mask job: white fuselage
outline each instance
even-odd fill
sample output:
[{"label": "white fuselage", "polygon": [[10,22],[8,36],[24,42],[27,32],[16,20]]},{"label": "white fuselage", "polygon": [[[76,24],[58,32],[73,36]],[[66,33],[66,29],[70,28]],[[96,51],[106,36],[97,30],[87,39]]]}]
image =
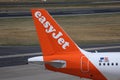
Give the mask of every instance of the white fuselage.
[{"label": "white fuselage", "polygon": [[84,54],[89,60],[90,61],[91,61],[96,68],[108,79],[106,80],[120,80],[120,52],[98,52],[96,53],[86,52],[83,50],[81,50]]}]

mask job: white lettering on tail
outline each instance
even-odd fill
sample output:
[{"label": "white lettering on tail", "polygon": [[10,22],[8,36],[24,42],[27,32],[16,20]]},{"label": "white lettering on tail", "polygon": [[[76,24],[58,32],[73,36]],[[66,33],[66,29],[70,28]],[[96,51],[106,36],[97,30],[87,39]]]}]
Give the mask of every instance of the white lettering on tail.
[{"label": "white lettering on tail", "polygon": [[57,34],[57,32],[53,25],[51,25],[49,21],[46,20],[45,15],[44,17],[40,11],[36,11],[38,12],[35,12],[35,16],[39,21],[42,25],[43,23],[43,25],[45,29],[46,34],[47,33],[51,33],[51,36],[55,39],[56,39],[58,44],[61,45],[62,49],[67,49],[68,46],[69,48],[69,42],[65,41],[65,39],[61,36],[63,36],[62,32],[59,31]]}]

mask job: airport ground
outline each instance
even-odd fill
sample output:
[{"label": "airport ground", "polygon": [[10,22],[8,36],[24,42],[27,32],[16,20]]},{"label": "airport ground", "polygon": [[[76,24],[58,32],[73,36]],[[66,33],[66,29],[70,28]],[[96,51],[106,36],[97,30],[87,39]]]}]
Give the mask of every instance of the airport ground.
[{"label": "airport ground", "polygon": [[[20,65],[24,65],[28,63],[27,59],[34,56],[40,56],[42,55],[41,51],[40,46],[0,46],[0,67],[13,66]],[[112,44],[93,44],[89,45],[91,44],[85,45],[81,45],[80,43],[79,47],[87,51],[92,52],[97,52],[99,55],[99,52],[120,52],[120,44],[114,44],[110,43]]]},{"label": "airport ground", "polygon": [[[0,80],[59,80],[63,79],[64,80],[80,80],[80,78],[78,77],[65,74],[61,74],[63,73],[49,71],[44,68],[45,67],[41,65],[29,64],[26,64],[22,65],[12,66],[0,67]],[[98,47],[98,51],[108,51],[106,52],[111,51],[119,51],[120,53],[120,48],[119,44],[111,44],[110,46],[110,44],[106,46],[105,44],[100,44],[102,45],[88,45],[80,46],[83,48],[87,50],[89,48],[93,49],[94,51],[95,47],[97,49]],[[7,50],[4,51],[8,52],[7,51],[10,52],[11,51],[11,48],[8,47],[6,48],[3,47],[3,51],[5,49],[10,49],[10,50],[5,51]],[[38,49],[40,48],[38,47],[33,47]],[[29,48],[27,49],[31,49],[33,50],[33,48]],[[19,48],[17,49],[16,47],[17,50],[21,49]],[[39,50],[35,50],[33,51],[38,51]],[[115,45],[117,46],[119,47],[115,47]],[[23,47],[24,49],[25,51],[25,47]],[[13,64],[11,63],[13,62],[9,63],[9,64]],[[15,50],[12,50],[12,52],[13,51]],[[12,48],[14,49],[16,48]],[[108,46],[110,47],[107,47]],[[17,61],[17,58],[16,59]]]},{"label": "airport ground", "polygon": [[[0,68],[0,75],[1,73],[0,78],[0,80],[59,80],[63,79],[64,80],[80,80],[80,78],[78,77],[65,74],[62,73],[49,71],[44,68],[44,66],[40,65],[31,64],[27,64],[25,65],[20,65],[3,67]],[[116,52],[117,51],[120,51],[120,45],[119,48],[115,48],[113,46],[113,49],[111,48],[106,49],[106,51],[114,51],[114,48]],[[102,48],[104,49],[98,48],[102,50],[100,51],[104,51],[105,49],[105,47]],[[83,79],[86,80],[88,79]],[[98,46],[97,44],[96,46]],[[110,44],[109,46],[111,46]],[[89,47],[90,49],[90,46]]]},{"label": "airport ground", "polygon": [[[84,44],[107,43],[119,43],[120,41],[120,25],[119,21],[120,17],[120,13],[112,13],[108,14],[104,13],[105,14],[94,14],[80,15],[62,16],[54,16],[55,19],[62,27],[72,38],[73,40],[79,44]],[[0,45],[2,46],[6,45],[9,46],[27,46],[25,45],[30,46],[39,45],[38,40],[35,29],[33,22],[31,17],[21,17],[17,18],[0,18]]]},{"label": "airport ground", "polygon": [[41,2],[41,0],[1,0],[0,3],[0,13],[4,13],[4,12],[6,13],[18,11],[18,12],[23,11],[28,11],[26,12],[30,11],[31,8],[45,8],[45,9],[54,11],[58,9],[65,9],[74,8],[72,9],[79,8],[116,8],[120,7],[119,4],[120,6],[120,1],[118,0],[91,0],[93,1],[89,0],[73,0],[75,1],[71,0],[67,1],[68,0],[63,0],[57,1],[59,0],[55,1],[57,0],[47,0],[47,2],[43,3],[45,2]]},{"label": "airport ground", "polygon": [[0,68],[0,72],[1,76],[0,74],[0,80],[62,80],[60,79],[67,80],[80,80],[80,78],[78,77],[73,76],[69,75],[56,72],[49,71],[44,69],[42,69],[40,65],[20,65],[22,66],[18,66],[6,67]]}]

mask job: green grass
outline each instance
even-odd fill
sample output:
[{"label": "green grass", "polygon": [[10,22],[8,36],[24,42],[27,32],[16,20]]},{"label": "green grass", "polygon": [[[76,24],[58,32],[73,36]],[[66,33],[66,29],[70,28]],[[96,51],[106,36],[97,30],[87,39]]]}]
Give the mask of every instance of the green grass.
[{"label": "green grass", "polygon": [[[98,43],[120,43],[120,22],[119,24],[120,14],[118,13],[114,14],[103,14],[87,15],[69,16],[54,16],[54,17],[56,20],[72,38],[75,42],[85,44],[91,43],[89,44]],[[38,40],[34,26],[33,22],[31,18],[8,18],[3,19],[0,19],[0,45],[39,45]]]}]

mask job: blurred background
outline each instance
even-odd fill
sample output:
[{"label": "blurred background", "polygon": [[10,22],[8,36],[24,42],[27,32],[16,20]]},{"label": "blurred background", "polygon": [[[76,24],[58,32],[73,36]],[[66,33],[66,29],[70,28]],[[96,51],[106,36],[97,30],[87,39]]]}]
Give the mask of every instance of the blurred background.
[{"label": "blurred background", "polygon": [[44,70],[40,70],[40,66],[32,65],[25,65],[28,64],[27,59],[34,56],[38,56],[42,55],[41,50],[39,46],[39,42],[31,15],[31,9],[34,8],[45,8],[52,16],[70,36],[80,47],[88,51],[97,52],[120,52],[120,0],[0,0],[0,75],[0,80],[35,80],[33,79],[40,80],[56,80],[60,79],[69,80],[79,80],[81,79],[75,77],[62,74],[49,72]]},{"label": "blurred background", "polygon": [[120,41],[120,25],[119,21],[120,17],[120,1],[118,0],[72,0],[26,0],[0,0],[0,45],[3,46],[20,45],[39,45],[33,22],[31,16],[31,12],[29,11],[33,8],[43,8],[47,9],[50,13],[61,26],[65,29],[75,42],[82,44],[95,43],[119,43]]}]

